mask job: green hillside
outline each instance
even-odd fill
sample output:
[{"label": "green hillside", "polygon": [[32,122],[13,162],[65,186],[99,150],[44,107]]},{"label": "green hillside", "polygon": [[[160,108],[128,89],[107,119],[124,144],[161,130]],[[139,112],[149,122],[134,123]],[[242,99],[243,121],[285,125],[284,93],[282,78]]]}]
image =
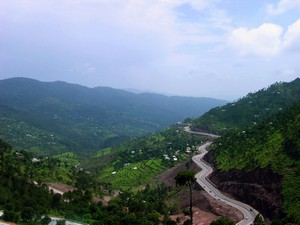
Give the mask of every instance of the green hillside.
[{"label": "green hillside", "polygon": [[[140,186],[144,186],[152,181],[154,177],[158,175],[165,170],[178,164],[191,157],[191,155],[197,151],[196,146],[199,146],[206,138],[191,135],[183,131],[183,125],[175,125],[162,131],[154,133],[145,137],[141,137],[131,141],[121,144],[100,152],[93,158],[86,161],[83,165],[88,170],[97,171],[100,183],[105,183],[114,189],[121,190],[127,190],[131,188],[136,188]],[[188,153],[186,151],[188,147],[192,151]]]},{"label": "green hillside", "polygon": [[250,171],[258,167],[261,168],[271,167],[273,171],[283,176],[282,193],[284,200],[283,208],[288,217],[293,218],[297,224],[300,223],[300,172],[300,100],[294,105],[283,110],[279,113],[271,117],[263,122],[248,128],[243,131],[231,131],[217,140],[210,151],[215,151],[218,168],[225,171],[235,168],[239,170]]},{"label": "green hillside", "polygon": [[228,129],[243,129],[261,122],[285,108],[300,100],[300,80],[299,78],[289,83],[284,82],[276,83],[267,88],[266,88],[254,93],[250,93],[246,96],[232,103],[229,103],[224,106],[214,108],[197,119],[193,121],[192,125],[193,129],[199,129],[221,134],[226,133]]},{"label": "green hillside", "polygon": [[[53,216],[81,222],[85,224],[97,225],[108,224],[120,225],[124,224],[157,225],[162,217],[165,223],[170,220],[168,216],[169,209],[164,202],[170,190],[165,186],[159,186],[151,188],[149,186],[135,194],[127,192],[121,194],[117,197],[113,198],[107,206],[100,204],[96,204],[92,199],[92,193],[89,188],[87,179],[82,179],[78,173],[72,175],[72,179],[78,181],[82,180],[83,186],[76,186],[77,190],[60,195],[48,190],[48,186],[44,183],[43,179],[51,179],[50,171],[57,171],[59,175],[65,174],[59,167],[64,167],[65,162],[60,165],[61,161],[50,158],[39,158],[40,162],[32,162],[32,155],[25,152],[14,152],[9,145],[0,139],[0,209],[2,213],[0,219],[22,225],[47,225],[51,220],[48,216]],[[39,177],[43,180],[36,182]],[[44,176],[40,177],[41,173]]]},{"label": "green hillside", "polygon": [[82,154],[90,154],[97,150],[117,144],[134,137],[141,136],[168,126],[187,117],[194,117],[199,116],[213,107],[227,103],[225,101],[207,98],[169,97],[156,94],[136,94],[106,87],[89,88],[78,85],[61,82],[41,82],[25,78],[15,78],[0,81],[0,137],[6,140],[17,149],[24,149],[41,154],[57,154],[70,151]]}]

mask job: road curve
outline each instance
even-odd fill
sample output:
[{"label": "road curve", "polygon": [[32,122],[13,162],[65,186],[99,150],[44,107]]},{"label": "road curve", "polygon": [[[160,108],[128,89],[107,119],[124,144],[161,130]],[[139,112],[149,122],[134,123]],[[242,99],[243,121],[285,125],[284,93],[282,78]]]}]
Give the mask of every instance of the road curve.
[{"label": "road curve", "polygon": [[250,206],[246,204],[230,198],[221,193],[215,186],[212,182],[207,179],[207,176],[213,172],[213,168],[206,162],[202,159],[207,152],[206,148],[211,145],[212,142],[207,142],[199,147],[199,150],[200,154],[193,156],[193,160],[198,166],[202,168],[200,172],[196,174],[196,177],[197,181],[204,190],[214,198],[220,201],[237,209],[242,213],[244,218],[236,225],[248,225],[252,224],[256,216],[259,212],[254,209]]},{"label": "road curve", "polygon": [[220,136],[215,134],[203,132],[192,131],[189,126],[185,126],[187,127],[184,127],[184,131],[192,134],[200,135],[204,136],[208,136],[212,138],[219,138]]}]

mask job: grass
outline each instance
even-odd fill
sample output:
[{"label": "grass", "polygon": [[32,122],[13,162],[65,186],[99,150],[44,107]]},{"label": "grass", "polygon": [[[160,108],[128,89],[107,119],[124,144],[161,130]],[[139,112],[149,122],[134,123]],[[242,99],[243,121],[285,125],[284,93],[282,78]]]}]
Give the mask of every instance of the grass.
[{"label": "grass", "polygon": [[52,157],[58,159],[63,162],[67,162],[69,164],[74,165],[79,163],[78,156],[77,157],[76,153],[72,152],[66,152],[58,155],[54,155],[56,156]]},{"label": "grass", "polygon": [[[110,180],[113,188],[121,190],[126,190],[134,188],[138,188],[139,186],[144,185],[150,182],[152,178],[156,176],[166,169],[168,167],[164,163],[162,159],[150,159],[152,160],[147,160],[125,166],[119,170],[115,171],[113,166],[106,168],[101,174],[99,178],[102,181]],[[113,174],[113,172],[117,172]]]},{"label": "grass", "polygon": [[109,147],[109,148],[102,149],[98,151],[94,157],[100,157],[111,153],[112,152],[112,148]]}]

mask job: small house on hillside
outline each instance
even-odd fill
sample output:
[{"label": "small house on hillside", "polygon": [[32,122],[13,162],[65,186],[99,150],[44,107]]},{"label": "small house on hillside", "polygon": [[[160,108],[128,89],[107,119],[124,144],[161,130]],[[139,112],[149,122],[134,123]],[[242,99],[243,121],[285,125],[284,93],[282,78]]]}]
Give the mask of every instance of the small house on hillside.
[{"label": "small house on hillside", "polygon": [[192,152],[191,148],[189,147],[187,147],[185,152],[188,154],[191,154]]},{"label": "small house on hillside", "polygon": [[36,163],[41,161],[40,160],[36,158],[33,158],[32,161],[32,163]]}]

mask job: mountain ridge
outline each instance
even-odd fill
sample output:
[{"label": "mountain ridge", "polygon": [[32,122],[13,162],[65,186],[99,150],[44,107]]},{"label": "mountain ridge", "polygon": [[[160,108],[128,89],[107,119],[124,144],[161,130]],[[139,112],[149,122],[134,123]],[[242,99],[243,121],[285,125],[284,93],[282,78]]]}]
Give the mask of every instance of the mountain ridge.
[{"label": "mountain ridge", "polygon": [[[211,108],[225,103],[227,101],[207,98],[169,97],[157,94],[136,94],[108,87],[100,87],[90,88],[75,84],[70,84],[61,81],[49,82],[43,82],[26,78],[13,78],[0,81],[0,107],[1,122],[0,137],[11,143],[16,149],[21,148],[42,153],[46,151],[56,154],[67,151],[86,152],[94,151],[106,147],[110,139],[114,143],[153,132],[189,117],[194,117],[200,115]],[[35,144],[33,139],[26,136],[32,134],[41,143]]]},{"label": "mountain ridge", "polygon": [[300,194],[299,190],[300,180],[299,174],[300,168],[300,98],[292,106],[284,108],[275,114],[270,114],[270,117],[259,123],[244,128],[244,130],[230,130],[216,141],[205,159],[217,169],[211,176],[211,180],[223,191],[229,193],[238,199],[246,202],[256,208],[265,216],[272,220],[279,219],[283,219],[281,224],[291,223],[292,224],[299,224],[300,220],[299,198]]},{"label": "mountain ridge", "polygon": [[254,93],[250,93],[234,102],[229,103],[221,107],[214,108],[193,121],[192,125],[193,129],[197,130],[201,129],[220,134],[226,133],[228,129],[237,129],[242,130],[248,126],[252,126],[259,123],[281,111],[283,108],[288,107],[300,99],[300,78],[298,78],[290,82],[278,82],[271,85],[267,88],[264,88]]}]

